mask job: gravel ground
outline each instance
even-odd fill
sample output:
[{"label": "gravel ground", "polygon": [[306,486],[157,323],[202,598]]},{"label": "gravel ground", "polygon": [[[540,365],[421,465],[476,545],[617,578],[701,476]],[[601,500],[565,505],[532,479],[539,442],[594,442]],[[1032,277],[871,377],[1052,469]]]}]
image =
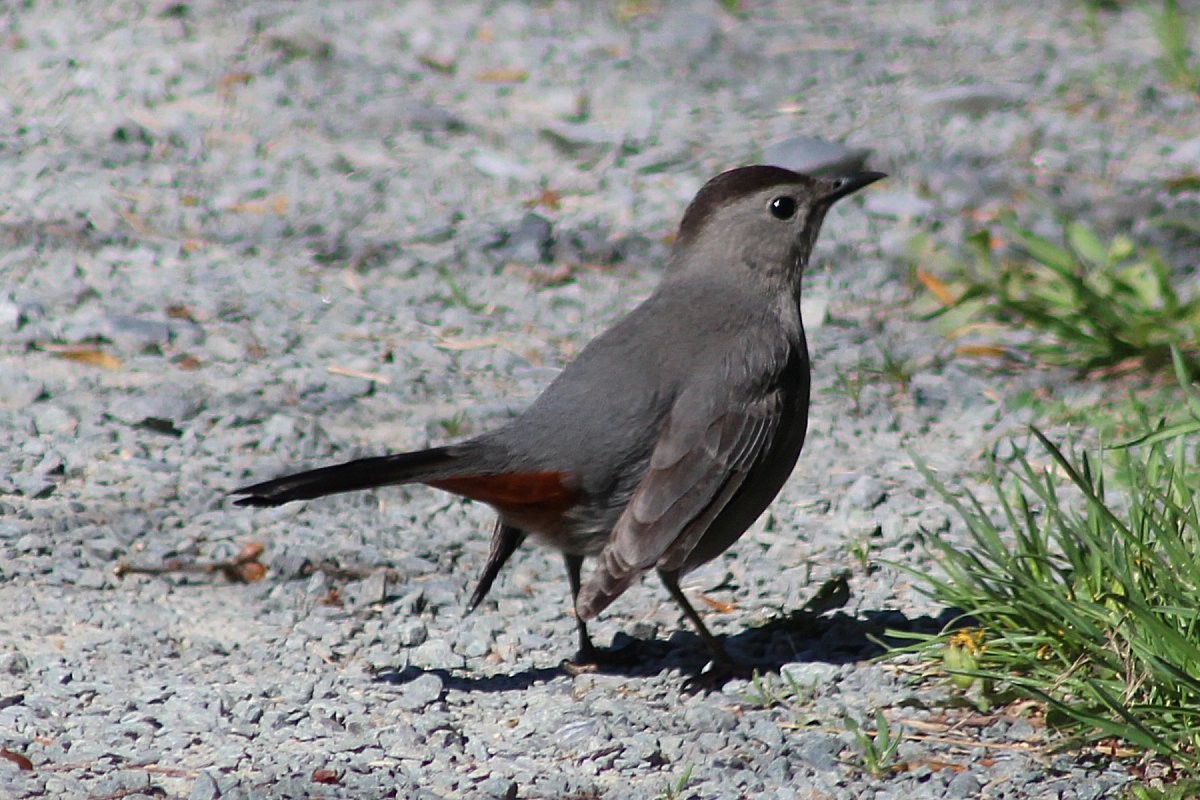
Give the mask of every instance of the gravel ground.
[{"label": "gravel ground", "polygon": [[[1026,390],[1077,392],[1046,371],[1009,372],[950,358],[948,345],[912,312],[904,245],[917,229],[954,243],[974,215],[1005,207],[1046,211],[1048,202],[1142,237],[1162,236],[1143,220],[1171,203],[1162,177],[1200,171],[1196,98],[1163,88],[1148,18],[1135,8],[1089,21],[1085,2],[753,2],[738,19],[715,3],[415,2],[293,0],[77,3],[32,1],[0,10],[0,414],[0,741],[0,797],[381,797],[616,798],[661,796],[691,770],[680,798],[1116,798],[1125,770],[1078,754],[1045,755],[1045,731],[1021,716],[960,709],[945,686],[869,660],[884,628],[930,629],[944,615],[882,560],[930,568],[919,538],[960,533],[911,465],[915,453],[956,486],[978,474],[982,457],[1029,421],[1004,401]],[[260,512],[231,508],[226,490],[292,468],[443,441],[491,427],[528,402],[582,345],[650,292],[681,209],[704,180],[726,167],[767,159],[797,165],[814,154],[808,135],[873,150],[868,164],[893,176],[830,213],[804,301],[816,382],[808,445],[793,478],[763,521],[686,587],[717,601],[705,616],[736,654],[784,668],[811,696],[796,708],[762,708],[739,680],[707,695],[680,691],[706,653],[655,580],[629,590],[593,627],[599,642],[634,647],[636,667],[572,678],[557,668],[576,643],[558,555],[523,548],[477,613],[463,617],[464,602],[487,554],[488,510],[421,487],[364,493]],[[871,777],[843,718],[872,719],[876,709],[909,732],[895,771]],[[263,579],[236,583],[218,573],[114,574],[114,565],[225,560],[260,542]],[[826,580],[848,573],[849,594],[820,616],[801,611]],[[906,388],[871,371],[887,354],[914,370]]]}]

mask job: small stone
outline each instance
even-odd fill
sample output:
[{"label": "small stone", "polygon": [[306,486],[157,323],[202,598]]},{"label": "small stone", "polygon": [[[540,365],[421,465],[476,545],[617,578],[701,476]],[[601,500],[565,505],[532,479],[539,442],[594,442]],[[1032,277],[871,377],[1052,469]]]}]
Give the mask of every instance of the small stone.
[{"label": "small stone", "polygon": [[430,669],[456,669],[465,666],[465,659],[454,652],[449,642],[443,639],[435,639],[424,642],[412,651],[412,663]]},{"label": "small stone", "polygon": [[620,138],[609,131],[593,124],[560,124],[544,127],[540,134],[565,155],[586,159],[597,159],[620,144]]},{"label": "small stone", "polygon": [[418,710],[440,699],[444,688],[442,678],[432,673],[425,673],[416,678],[407,685],[394,703],[404,710]]},{"label": "small stone", "polygon": [[828,684],[835,680],[840,670],[837,665],[819,661],[784,664],[780,669],[780,675],[786,683],[793,683],[806,689],[814,689]]},{"label": "small stone", "polygon": [[830,296],[825,294],[805,293],[801,300],[801,316],[806,330],[811,332],[822,327],[829,317]]},{"label": "small stone", "polygon": [[104,335],[122,350],[133,353],[152,352],[160,351],[171,342],[171,326],[166,322],[146,319],[132,315],[115,314],[105,317],[103,328]]},{"label": "small stone", "polygon": [[400,646],[407,647],[416,647],[425,643],[428,638],[428,629],[424,622],[417,620],[409,620],[397,626],[394,633],[395,639]]},{"label": "small stone", "polygon": [[21,410],[30,406],[45,393],[45,385],[40,381],[30,377],[18,370],[0,366],[0,408]]},{"label": "small stone", "polygon": [[387,597],[389,581],[388,574],[385,570],[377,570],[361,581],[357,581],[347,586],[344,594],[348,605],[352,608],[361,608],[383,602]]},{"label": "small stone", "polygon": [[20,325],[20,306],[9,297],[0,298],[0,329],[17,330]]},{"label": "small stone", "polygon": [[412,129],[421,131],[444,132],[461,132],[467,130],[468,126],[462,117],[441,106],[425,103],[417,103],[410,107],[408,113],[408,123]]},{"label": "small stone", "polygon": [[1037,739],[1037,733],[1034,727],[1027,720],[1019,719],[1011,723],[1006,734],[1006,739],[1010,741],[1023,742],[1030,742]]},{"label": "small stone", "polygon": [[975,798],[980,797],[982,787],[977,777],[972,772],[961,772],[952,779],[946,787],[945,798]]},{"label": "small stone", "polygon": [[1019,103],[1022,95],[1015,89],[991,84],[977,84],[971,85],[950,87],[926,93],[919,103],[928,108],[956,113],[982,115],[991,111]]},{"label": "small stone", "polygon": [[686,9],[680,5],[672,5],[668,14],[659,30],[659,34],[664,51],[683,58],[690,65],[696,65],[697,61],[706,61],[717,50],[720,38],[720,29],[717,21],[712,15]]},{"label": "small stone", "polygon": [[1200,136],[1176,143],[1168,158],[1168,162],[1187,169],[1200,170]]},{"label": "small stone", "polygon": [[56,488],[56,484],[40,475],[17,476],[14,482],[14,486],[19,494],[32,499],[43,499],[52,495]]},{"label": "small stone", "polygon": [[214,777],[204,770],[198,774],[191,792],[188,797],[188,800],[218,800],[221,795],[217,782]]},{"label": "small stone", "polygon": [[849,509],[870,510],[881,504],[887,497],[886,488],[882,482],[873,476],[862,475],[850,487],[843,498],[843,506]]},{"label": "small stone", "polygon": [[528,167],[503,154],[488,150],[479,150],[468,159],[473,166],[486,176],[494,178],[507,178],[530,181],[536,177],[536,173]]},{"label": "small stone", "polygon": [[596,719],[589,718],[570,722],[562,726],[555,731],[553,738],[556,744],[560,747],[567,750],[576,749],[600,734],[600,722]]},{"label": "small stone", "polygon": [[29,664],[28,659],[19,651],[13,650],[0,654],[0,674],[17,675],[27,672],[29,668]]},{"label": "small stone", "polygon": [[88,568],[81,571],[74,584],[80,587],[90,589],[100,589],[106,587],[108,578],[107,573],[98,569]]},{"label": "small stone", "polygon": [[107,412],[110,416],[132,426],[143,427],[159,433],[175,436],[180,435],[183,424],[197,414],[202,406],[197,401],[178,392],[168,390],[164,391],[147,390],[130,396],[119,397],[109,404]]},{"label": "small stone", "polygon": [[493,248],[500,260],[506,263],[513,262],[527,264],[548,263],[552,257],[552,249],[554,241],[552,225],[549,220],[533,212],[528,212],[512,230],[501,235],[498,244]]},{"label": "small stone", "polygon": [[37,403],[32,410],[35,427],[39,435],[45,436],[60,433],[65,434],[74,433],[79,423],[78,419],[71,412],[59,405],[52,403]]},{"label": "small stone", "polygon": [[913,218],[921,218],[930,214],[936,208],[931,201],[918,197],[915,193],[904,191],[880,191],[868,193],[864,207],[868,212],[879,215],[898,219]]},{"label": "small stone", "polygon": [[496,776],[483,781],[478,787],[478,796],[498,800],[515,800],[518,793],[518,786],[516,782],[508,778]]},{"label": "small stone", "polygon": [[732,575],[724,564],[719,561],[711,561],[686,574],[681,583],[682,587],[702,591],[712,591],[724,585],[731,579]]},{"label": "small stone", "polygon": [[805,765],[819,772],[825,772],[839,769],[840,765],[838,757],[843,748],[841,740],[835,736],[819,732],[801,732],[795,736],[790,744],[792,750]]},{"label": "small stone", "polygon": [[108,536],[87,537],[84,543],[84,550],[96,560],[104,562],[112,561],[124,549],[119,542]]}]

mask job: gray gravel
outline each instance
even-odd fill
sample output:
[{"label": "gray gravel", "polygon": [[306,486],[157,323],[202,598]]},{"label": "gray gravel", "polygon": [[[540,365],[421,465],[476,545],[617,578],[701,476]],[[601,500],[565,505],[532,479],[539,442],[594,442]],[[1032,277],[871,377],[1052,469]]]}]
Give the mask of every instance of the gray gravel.
[{"label": "gray gravel", "polygon": [[[1200,170],[1195,99],[1162,86],[1147,16],[1132,7],[1089,26],[1085,2],[747,3],[741,19],[710,3],[184,1],[176,4],[36,2],[5,7],[0,49],[0,748],[32,761],[32,771],[0,758],[0,797],[656,797],[692,770],[682,798],[1115,798],[1125,770],[1078,754],[1044,755],[1044,731],[1015,716],[974,714],[955,705],[949,688],[869,660],[885,627],[930,629],[941,614],[883,559],[929,568],[919,538],[960,533],[911,465],[913,452],[960,485],[1029,418],[1004,400],[1028,389],[1084,392],[1041,370],[1010,374],[950,357],[950,346],[912,312],[905,244],[917,229],[955,243],[975,213],[1018,206],[1054,225],[1043,201],[1171,246],[1147,218],[1180,210],[1161,180]],[[523,549],[475,615],[462,610],[487,553],[488,510],[418,487],[365,493],[261,512],[230,508],[224,491],[292,468],[441,441],[494,426],[532,399],[567,359],[650,291],[684,204],[709,175],[760,159],[814,168],[863,162],[893,177],[831,213],[804,300],[817,382],[808,445],[793,478],[763,521],[686,587],[734,608],[705,614],[736,654],[782,667],[810,696],[795,708],[761,708],[738,680],[711,694],[680,693],[705,651],[654,580],[630,591],[593,627],[598,640],[632,648],[635,664],[610,674],[565,675],[557,666],[575,645],[564,577],[556,554]],[[214,574],[114,575],[114,565],[229,559],[249,542],[264,544],[265,579],[239,585]],[[842,719],[872,720],[877,709],[914,736],[901,747],[902,770],[871,777]],[[817,617],[798,612],[825,581],[848,572],[849,598]],[[885,351],[914,371],[906,387],[878,375]]]}]

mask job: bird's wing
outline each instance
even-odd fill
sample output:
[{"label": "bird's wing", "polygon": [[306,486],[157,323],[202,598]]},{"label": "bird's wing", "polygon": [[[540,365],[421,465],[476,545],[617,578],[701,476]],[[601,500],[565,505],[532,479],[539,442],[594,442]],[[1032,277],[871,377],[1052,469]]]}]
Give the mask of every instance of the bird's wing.
[{"label": "bird's wing", "polygon": [[784,392],[776,389],[763,392],[726,391],[713,394],[701,391],[683,393],[672,409],[653,451],[647,471],[614,528],[613,533],[580,596],[576,609],[583,618],[591,618],[619,596],[640,573],[656,565],[668,569],[678,568],[719,513],[740,488],[749,470],[769,448],[784,412]]}]

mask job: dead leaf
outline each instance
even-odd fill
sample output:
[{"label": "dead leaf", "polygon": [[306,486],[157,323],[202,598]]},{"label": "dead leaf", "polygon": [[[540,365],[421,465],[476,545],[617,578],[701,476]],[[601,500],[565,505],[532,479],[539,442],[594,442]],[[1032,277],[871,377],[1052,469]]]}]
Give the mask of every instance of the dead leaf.
[{"label": "dead leaf", "polygon": [[228,211],[239,213],[265,214],[271,212],[279,215],[284,214],[288,207],[288,199],[283,196],[275,196],[264,200],[254,200],[235,203],[227,207]]},{"label": "dead leaf", "polygon": [[1104,756],[1111,758],[1129,758],[1134,756],[1141,755],[1140,751],[1124,746],[1120,740],[1116,739],[1109,739],[1098,742],[1094,747],[1094,751]]},{"label": "dead leaf", "polygon": [[15,764],[20,771],[33,771],[33,763],[25,756],[5,748],[0,748],[0,757]]},{"label": "dead leaf", "polygon": [[190,308],[185,305],[179,304],[173,304],[166,307],[165,311],[168,318],[183,319],[188,321],[195,322],[196,318],[194,313]]},{"label": "dead leaf", "polygon": [[528,77],[528,71],[520,68],[506,67],[499,67],[481,71],[475,75],[475,79],[480,82],[487,83],[517,83],[524,82]]},{"label": "dead leaf", "polygon": [[702,593],[698,595],[701,600],[710,607],[722,613],[731,613],[736,610],[736,605],[718,600]]},{"label": "dead leaf", "polygon": [[942,280],[930,273],[922,269],[916,270],[916,277],[937,300],[944,306],[952,306],[956,301],[952,293]]},{"label": "dead leaf", "polygon": [[316,783],[328,785],[335,785],[340,783],[341,779],[341,775],[338,771],[325,768],[319,768],[314,770],[311,776],[312,781]]},{"label": "dead leaf", "polygon": [[541,206],[553,211],[559,209],[561,205],[561,197],[560,193],[548,187],[543,187],[539,195],[524,204],[526,207],[531,208]]},{"label": "dead leaf", "polygon": [[111,370],[117,370],[123,368],[123,361],[118,357],[93,346],[80,346],[76,345],[58,346],[48,345],[43,347],[57,357],[70,361],[76,362]]},{"label": "dead leaf", "polygon": [[149,225],[139,216],[127,209],[123,208],[117,209],[119,215],[139,236],[148,237],[153,235]]},{"label": "dead leaf", "polygon": [[499,337],[488,337],[477,339],[454,339],[444,338],[437,342],[435,346],[449,351],[461,351],[499,347],[511,349],[510,343],[506,340]]},{"label": "dead leaf", "polygon": [[431,53],[418,54],[418,61],[423,65],[440,73],[449,75],[455,73],[456,65],[453,57],[446,55]]},{"label": "dead leaf", "polygon": [[929,769],[935,772],[948,769],[954,772],[962,772],[966,770],[965,766],[956,763],[933,760],[922,760],[918,761],[908,762],[897,767],[897,771],[909,771],[924,767]]},{"label": "dead leaf", "polygon": [[230,566],[221,570],[228,580],[235,583],[250,583],[257,582],[263,579],[267,572],[267,568],[259,562],[240,563]]},{"label": "dead leaf", "polygon": [[1187,174],[1168,179],[1164,182],[1167,189],[1172,192],[1196,191],[1200,190],[1200,174]]},{"label": "dead leaf", "polygon": [[346,367],[328,366],[327,370],[330,374],[362,379],[382,385],[390,385],[390,379],[382,374],[364,371]]},{"label": "dead leaf", "polygon": [[960,345],[953,351],[958,355],[973,357],[1000,358],[1008,358],[1009,352],[1006,348],[994,345]]},{"label": "dead leaf", "polygon": [[224,95],[230,95],[236,86],[248,84],[253,79],[253,73],[242,71],[237,71],[224,74],[218,80],[218,92]]},{"label": "dead leaf", "polygon": [[655,15],[659,13],[658,4],[652,0],[621,0],[617,5],[614,13],[618,23],[625,23],[642,16]]},{"label": "dead leaf", "polygon": [[219,572],[232,582],[249,583],[259,581],[267,574],[267,568],[258,561],[265,547],[259,542],[248,542],[235,557],[227,561],[205,562],[188,561],[180,558],[170,559],[160,565],[152,566],[133,565],[121,560],[114,569],[114,574],[119,578],[129,574],[143,574],[156,575],[172,573],[210,573]]}]

